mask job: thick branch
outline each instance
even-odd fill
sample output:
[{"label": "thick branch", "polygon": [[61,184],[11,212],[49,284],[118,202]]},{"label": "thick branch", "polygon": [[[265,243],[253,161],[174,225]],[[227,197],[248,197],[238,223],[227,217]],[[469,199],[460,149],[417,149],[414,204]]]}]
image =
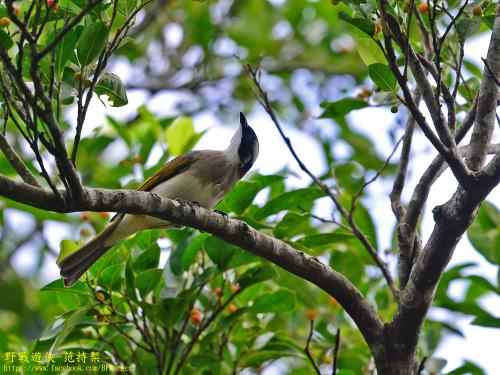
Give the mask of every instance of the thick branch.
[{"label": "thick branch", "polygon": [[473,130],[470,143],[471,147],[471,151],[466,160],[467,164],[471,170],[477,171],[481,168],[485,161],[486,155],[488,150],[487,145],[489,144],[495,123],[496,111],[498,96],[498,92],[497,79],[500,73],[500,9],[497,10],[487,56],[487,63],[484,69],[482,82],[480,87],[478,105],[475,124]]},{"label": "thick branch", "polygon": [[[407,281],[415,258],[415,244],[419,243],[418,237],[416,233],[418,222],[420,218],[431,187],[439,176],[439,173],[446,164],[442,155],[437,155],[423,175],[415,188],[405,214],[398,227],[398,252],[401,254],[408,254],[408,257],[402,260],[398,266],[401,290],[405,287]],[[477,99],[466,116],[460,128],[456,131],[455,142],[460,143],[472,126],[476,115],[477,103]]]},{"label": "thick branch", "polygon": [[383,329],[383,325],[372,306],[368,303],[357,289],[343,275],[283,242],[255,230],[242,221],[226,218],[218,214],[200,207],[194,207],[161,197],[152,193],[127,190],[84,189],[83,200],[72,201],[67,191],[61,191],[61,195],[65,198],[63,204],[51,191],[34,187],[25,183],[11,180],[0,175],[0,195],[25,204],[42,209],[59,212],[98,211],[126,212],[133,214],[145,214],[161,218],[179,224],[202,230],[264,258],[292,273],[315,284],[338,300],[357,325],[370,346],[374,345]]},{"label": "thick branch", "polygon": [[[401,296],[401,303],[393,320],[388,327],[398,342],[404,342],[412,350],[416,347],[420,331],[426,315],[434,298],[435,291],[440,278],[452,255],[457,244],[468,227],[475,218],[480,204],[500,181],[500,153],[497,153],[492,160],[482,172],[476,174],[475,190],[466,190],[459,186],[449,201],[444,204],[433,209],[435,224],[434,229],[429,239],[411,272],[408,283]],[[470,145],[470,155],[467,159],[468,165],[474,170],[478,170],[483,164],[488,150],[492,132],[495,122],[495,112],[498,95],[498,89],[492,76],[485,72],[478,101],[475,126]],[[497,75],[500,68],[500,17],[497,11],[487,59]]]}]

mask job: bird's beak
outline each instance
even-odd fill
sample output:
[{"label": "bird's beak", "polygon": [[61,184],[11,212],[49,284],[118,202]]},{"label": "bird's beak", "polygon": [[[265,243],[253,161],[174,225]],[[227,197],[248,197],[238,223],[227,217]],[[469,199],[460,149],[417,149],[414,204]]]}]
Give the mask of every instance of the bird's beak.
[{"label": "bird's beak", "polygon": [[246,118],[242,112],[240,112],[240,124],[242,128],[244,128],[249,126],[247,122]]}]

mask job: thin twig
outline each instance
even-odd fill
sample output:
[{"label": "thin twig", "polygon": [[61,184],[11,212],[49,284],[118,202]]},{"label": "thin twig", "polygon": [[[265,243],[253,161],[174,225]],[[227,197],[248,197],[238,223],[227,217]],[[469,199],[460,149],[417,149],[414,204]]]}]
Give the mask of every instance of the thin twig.
[{"label": "thin twig", "polygon": [[[391,207],[396,218],[399,222],[404,215],[405,211],[401,204],[401,197],[405,182],[408,168],[413,135],[416,123],[415,118],[410,114],[407,121],[403,140],[403,144],[400,157],[397,174],[394,180],[392,191],[390,192]],[[415,96],[415,101],[417,105],[419,105],[421,97],[420,93],[417,92]]]},{"label": "thin twig", "polygon": [[82,20],[84,16],[92,10],[92,8],[101,2],[101,0],[96,0],[94,1],[89,1],[84,9],[79,13],[68,23],[64,26],[61,30],[44,49],[37,53],[35,57],[39,60],[52,51],[58,44],[63,37],[69,32]]},{"label": "thin twig", "polygon": [[366,187],[372,183],[381,175],[388,165],[393,156],[398,148],[404,137],[402,136],[396,143],[391,153],[385,161],[383,165],[370,180],[366,181],[360,189],[353,197],[351,201],[351,206],[349,214],[351,218],[353,213],[356,208],[356,202],[357,200],[361,195],[364,191]]},{"label": "thin twig", "polygon": [[284,132],[270,102],[267,94],[262,88],[260,84],[260,78],[261,74],[258,68],[253,68],[248,64],[244,64],[244,66],[250,76],[258,91],[255,94],[257,100],[268,114],[275,125],[282,138],[286,144],[290,152],[300,167],[312,180],[333,202],[336,208],[344,219],[348,222],[352,229],[352,231],[360,241],[374,261],[380,269],[395,299],[398,300],[398,292],[391,274],[386,263],[381,259],[376,250],[365,235],[357,225],[353,217],[350,217],[347,211],[340,203],[338,199],[324,183],[319,179],[309,170],[298,156],[289,139]]},{"label": "thin twig", "polygon": [[425,368],[425,364],[428,358],[429,357],[424,356],[422,360],[419,365],[417,372],[417,375],[420,375]]},{"label": "thin twig", "polygon": [[310,346],[310,342],[312,338],[314,330],[314,320],[310,320],[310,330],[307,339],[306,345],[304,349],[305,353],[309,360],[315,371],[318,375],[321,375],[321,372],[312,355],[309,348]]},{"label": "thin twig", "polygon": [[213,322],[216,318],[244,289],[243,288],[232,294],[225,303],[221,304],[219,308],[212,312],[212,314],[204,321],[196,332],[193,337],[189,343],[185,348],[174,371],[174,375],[178,374],[182,368],[189,354],[198,340],[200,336]]},{"label": "thin twig", "polygon": [[335,375],[337,370],[338,354],[339,349],[340,345],[340,335],[341,331],[339,326],[337,329],[334,349],[333,356],[332,375]]}]

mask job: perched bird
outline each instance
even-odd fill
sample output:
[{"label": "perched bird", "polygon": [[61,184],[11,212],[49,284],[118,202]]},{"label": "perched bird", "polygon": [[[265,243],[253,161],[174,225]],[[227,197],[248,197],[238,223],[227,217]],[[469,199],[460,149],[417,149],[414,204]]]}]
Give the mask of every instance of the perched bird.
[{"label": "perched bird", "polygon": [[[180,199],[187,202],[197,202],[201,207],[210,208],[215,206],[235,184],[240,179],[248,172],[258,156],[259,146],[256,134],[248,124],[244,115],[240,112],[240,125],[232,138],[228,147],[222,151],[211,150],[191,151],[172,160],[150,177],[139,187],[137,191],[149,191],[170,199]],[[174,228],[174,224],[154,217],[143,215],[117,214],[106,228],[80,249],[64,258],[59,262],[60,272],[66,286],[71,286],[109,249],[115,244],[133,234],[146,229],[159,228]]]}]

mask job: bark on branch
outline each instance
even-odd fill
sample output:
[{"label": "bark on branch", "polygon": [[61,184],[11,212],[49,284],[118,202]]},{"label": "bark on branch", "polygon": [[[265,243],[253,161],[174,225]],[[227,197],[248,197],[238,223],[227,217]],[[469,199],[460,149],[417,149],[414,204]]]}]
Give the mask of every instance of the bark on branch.
[{"label": "bark on branch", "polygon": [[[476,216],[480,204],[500,181],[500,153],[496,153],[493,159],[486,167],[482,169],[489,147],[492,132],[495,122],[495,114],[498,96],[498,88],[493,75],[485,71],[478,100],[475,125],[470,144],[467,160],[468,165],[474,172],[474,189],[465,189],[460,185],[451,198],[444,204],[433,209],[435,227],[430,237],[410,274],[408,282],[401,296],[401,303],[392,322],[386,326],[386,333],[394,341],[400,343],[400,352],[407,357],[415,353],[421,328],[434,297],[437,285],[442,274],[453,254],[454,249],[464,233]],[[497,10],[493,31],[488,52],[488,61],[497,76],[500,71],[500,14]],[[440,168],[436,168],[431,177],[430,183],[438,173]]]},{"label": "bark on branch", "polygon": [[38,188],[22,182],[17,182],[0,175],[0,195],[31,206],[46,210],[60,212],[101,211],[124,212],[134,214],[145,214],[161,218],[178,224],[195,228],[212,234],[225,241],[266,259],[288,271],[313,283],[338,300],[357,325],[371,348],[377,340],[383,329],[383,324],[374,309],[348,279],[328,266],[281,241],[255,230],[242,221],[228,218],[200,207],[194,207],[161,197],[153,193],[128,190],[116,190],[84,188],[83,198],[78,201],[73,201],[66,190],[60,192],[64,199],[62,203],[51,190]]}]

